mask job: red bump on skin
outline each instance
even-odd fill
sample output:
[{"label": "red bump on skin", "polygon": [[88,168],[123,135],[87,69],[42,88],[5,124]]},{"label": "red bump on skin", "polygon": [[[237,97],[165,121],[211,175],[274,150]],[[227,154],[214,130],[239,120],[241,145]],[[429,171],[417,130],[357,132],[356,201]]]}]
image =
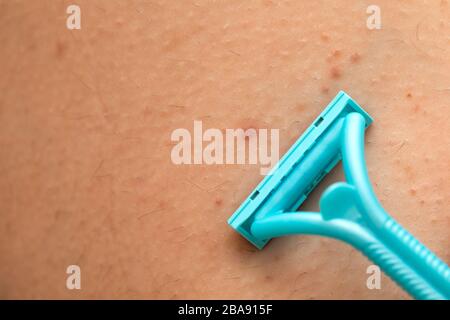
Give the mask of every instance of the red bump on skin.
[{"label": "red bump on skin", "polygon": [[266,275],[265,278],[266,281],[272,281],[273,279],[274,278],[270,275]]},{"label": "red bump on skin", "polygon": [[115,24],[118,26],[123,26],[124,22],[125,21],[121,18],[117,18],[119,19],[116,19]]},{"label": "red bump on skin", "polygon": [[323,32],[320,36],[321,40],[325,42],[328,42],[330,38],[328,34],[324,33]]},{"label": "red bump on skin", "polygon": [[297,111],[302,112],[305,110],[305,105],[301,103],[299,103],[298,105],[297,103],[296,109]]},{"label": "red bump on skin", "polygon": [[414,113],[417,113],[420,109],[420,105],[418,105],[416,104],[413,109]]},{"label": "red bump on skin", "polygon": [[221,206],[223,202],[223,200],[219,198],[215,200],[215,205],[217,206]]},{"label": "red bump on skin", "polygon": [[272,7],[274,4],[272,0],[265,0],[264,2],[263,0],[263,5],[267,7]]},{"label": "red bump on skin", "polygon": [[[243,129],[244,131],[245,132],[250,129],[254,130],[256,132],[252,132],[251,135],[254,136],[260,128],[262,128],[265,126],[261,123],[258,123],[258,121],[253,119],[248,118],[241,121],[240,121],[237,127]],[[251,136],[245,135],[245,140],[248,140],[250,137]]]},{"label": "red bump on skin", "polygon": [[409,191],[409,193],[413,196],[415,196],[417,193],[417,191],[413,188],[412,187]]},{"label": "red bump on skin", "polygon": [[336,66],[332,66],[334,67],[330,68],[330,77],[333,79],[338,79],[340,78],[342,74],[340,69]]},{"label": "red bump on skin", "polygon": [[404,171],[406,175],[409,179],[411,179],[415,178],[415,174],[413,168],[411,166],[407,165],[406,164],[403,168]]},{"label": "red bump on skin", "polygon": [[336,49],[334,50],[333,50],[331,54],[328,56],[326,60],[329,62],[333,62],[331,61],[336,60],[340,58],[342,54],[341,50]]},{"label": "red bump on skin", "polygon": [[253,129],[257,130],[258,128],[258,127],[252,119],[245,119],[239,122],[238,128],[241,128],[245,131],[249,129]]},{"label": "red bump on skin", "polygon": [[321,88],[321,92],[324,94],[328,94],[329,92],[329,87],[325,86],[322,86]]},{"label": "red bump on skin", "polygon": [[56,57],[59,59],[63,58],[65,54],[67,48],[65,44],[63,42],[59,41],[57,41],[56,46]]},{"label": "red bump on skin", "polygon": [[332,52],[332,57],[337,58],[339,58],[340,57],[342,52],[340,52],[342,51],[337,49]]},{"label": "red bump on skin", "polygon": [[360,61],[361,57],[361,55],[360,54],[356,52],[357,53],[353,53],[350,57],[351,64],[352,63],[358,63]]}]

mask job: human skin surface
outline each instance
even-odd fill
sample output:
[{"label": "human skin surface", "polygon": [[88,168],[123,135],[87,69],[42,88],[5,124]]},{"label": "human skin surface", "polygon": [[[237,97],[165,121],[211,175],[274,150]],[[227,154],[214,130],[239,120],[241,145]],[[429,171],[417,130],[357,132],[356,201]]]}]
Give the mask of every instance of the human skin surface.
[{"label": "human skin surface", "polygon": [[[227,225],[227,220],[262,178],[259,165],[175,165],[171,159],[171,133],[180,127],[192,131],[194,120],[202,120],[204,128],[280,129],[280,156],[290,147],[340,89],[348,92],[375,120],[366,133],[366,160],[373,187],[381,203],[392,216],[448,264],[450,260],[450,1],[444,1],[165,1],[76,1],[81,9],[81,30],[66,29],[67,7],[72,1],[18,1],[0,0],[0,298],[113,298],[166,299],[189,298],[317,299],[409,299],[408,295],[383,274],[380,289],[368,290],[366,283],[371,262],[347,244],[315,236],[291,236],[273,240],[260,252]],[[345,179],[339,164],[311,195],[300,210],[316,210],[321,191],[330,183]],[[66,289],[67,266],[78,265],[81,269],[81,290]],[[381,8],[381,29],[368,30],[366,8],[373,3]]]}]

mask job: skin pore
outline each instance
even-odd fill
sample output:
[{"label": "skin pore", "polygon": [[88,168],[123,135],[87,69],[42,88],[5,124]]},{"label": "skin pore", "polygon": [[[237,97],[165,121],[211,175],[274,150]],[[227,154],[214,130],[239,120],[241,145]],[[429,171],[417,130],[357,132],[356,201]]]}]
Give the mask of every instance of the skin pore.
[{"label": "skin pore", "polygon": [[[262,178],[259,165],[175,165],[171,160],[171,133],[180,127],[192,131],[195,120],[201,120],[205,128],[279,129],[280,157],[340,90],[346,90],[375,120],[366,133],[366,162],[375,191],[386,211],[446,262],[450,263],[450,134],[450,45],[450,2],[445,0],[422,1],[375,1],[381,9],[381,29],[369,30],[366,25],[368,1],[199,1],[133,1],[81,0],[81,30],[66,29],[68,1],[0,1],[0,257],[0,298],[152,298],[403,299],[409,296],[382,274],[381,290],[368,290],[366,270],[372,263],[348,245],[331,239],[309,236],[293,236],[274,240],[260,252],[226,225],[226,221]],[[312,194],[301,210],[316,210],[320,194],[329,183],[345,179],[339,164]],[[81,290],[66,289],[67,266],[78,265],[81,270]]]}]

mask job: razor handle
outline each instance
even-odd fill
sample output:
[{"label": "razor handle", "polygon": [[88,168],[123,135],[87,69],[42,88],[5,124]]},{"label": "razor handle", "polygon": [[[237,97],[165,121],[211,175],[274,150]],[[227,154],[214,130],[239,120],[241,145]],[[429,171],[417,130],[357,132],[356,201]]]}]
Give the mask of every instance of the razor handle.
[{"label": "razor handle", "polygon": [[406,291],[410,293],[414,298],[424,300],[443,300],[450,299],[450,270],[447,265],[394,220],[390,217],[379,232],[390,239],[390,243],[396,247],[396,250],[391,249],[386,245],[380,241],[369,242],[366,246],[361,249],[365,255],[377,265]]},{"label": "razor handle", "polygon": [[347,181],[334,183],[325,190],[320,199],[320,212],[299,212],[271,211],[258,215],[252,223],[250,232],[257,238],[264,239],[293,234],[309,234],[326,236],[341,240],[352,245],[363,253],[412,296],[417,299],[450,299],[450,268],[434,254],[394,220],[383,208],[379,202],[371,186],[364,159],[364,135],[365,119],[358,113],[350,113],[345,116],[342,128],[338,129],[340,137],[340,147],[345,175]]},{"label": "razor handle", "polygon": [[[393,280],[413,297],[417,299],[436,300],[445,300],[450,299],[450,270],[448,266],[390,217],[380,229],[374,230],[368,226],[360,216],[355,215],[353,210],[351,217],[348,212],[334,211],[334,217],[330,217],[326,201],[322,197],[321,202],[321,212],[289,212],[273,214],[254,221],[251,228],[253,234],[264,239],[282,236],[300,234],[319,235],[337,239],[347,243],[359,250],[377,265]],[[347,187],[339,183],[329,188]]]},{"label": "razor handle", "polygon": [[360,213],[361,220],[379,241],[372,243],[361,249],[368,257],[376,262],[400,285],[418,299],[450,299],[450,270],[447,265],[416,239],[390,216],[383,208],[379,202],[371,186],[364,159],[364,119],[359,114],[353,113],[347,116],[344,123],[342,138],[342,153],[344,169],[348,184],[352,186],[354,193],[353,198],[355,206]]}]

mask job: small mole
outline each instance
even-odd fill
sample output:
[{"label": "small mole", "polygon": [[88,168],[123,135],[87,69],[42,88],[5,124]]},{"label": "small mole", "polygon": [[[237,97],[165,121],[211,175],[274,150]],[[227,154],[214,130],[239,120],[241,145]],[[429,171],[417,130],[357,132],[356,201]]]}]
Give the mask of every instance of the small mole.
[{"label": "small mole", "polygon": [[356,52],[357,53],[353,53],[350,57],[351,64],[352,63],[354,64],[359,62],[361,58],[361,55],[360,54]]},{"label": "small mole", "polygon": [[409,91],[406,95],[407,98],[412,98],[412,95]]},{"label": "small mole", "polygon": [[221,206],[223,202],[223,200],[219,198],[215,200],[215,205],[217,206]]},{"label": "small mole", "polygon": [[330,77],[333,79],[338,79],[340,78],[342,74],[340,69],[336,66],[334,66],[330,69],[329,73],[330,71]]}]

